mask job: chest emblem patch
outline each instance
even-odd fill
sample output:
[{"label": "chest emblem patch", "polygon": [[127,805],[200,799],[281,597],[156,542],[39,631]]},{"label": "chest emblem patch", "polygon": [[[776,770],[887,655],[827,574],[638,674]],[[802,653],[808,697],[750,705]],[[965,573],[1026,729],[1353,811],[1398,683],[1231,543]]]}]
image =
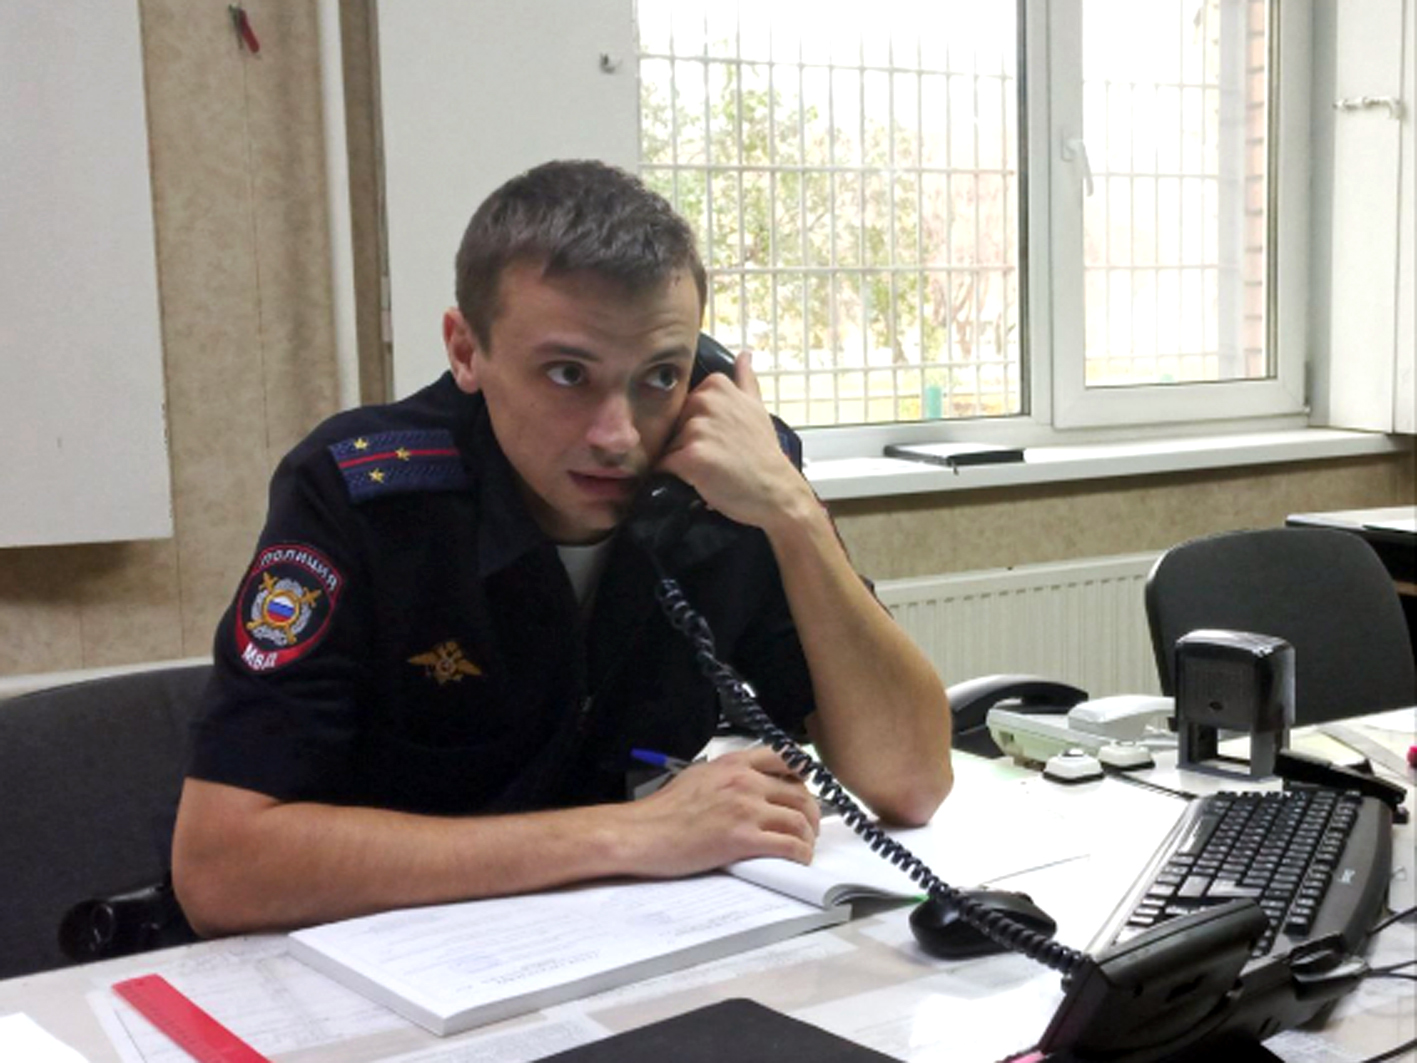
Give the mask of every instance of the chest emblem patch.
[{"label": "chest emblem patch", "polygon": [[317,551],[302,545],[278,544],[260,551],[239,593],[234,631],[236,647],[243,663],[253,672],[266,672],[296,660],[314,647],[327,630],[343,585],[342,577],[330,562]]},{"label": "chest emblem patch", "polygon": [[409,663],[423,667],[425,676],[434,679],[440,687],[450,682],[460,682],[464,676],[477,676],[482,674],[481,668],[467,659],[458,643],[452,639],[439,644],[429,651],[409,658]]}]

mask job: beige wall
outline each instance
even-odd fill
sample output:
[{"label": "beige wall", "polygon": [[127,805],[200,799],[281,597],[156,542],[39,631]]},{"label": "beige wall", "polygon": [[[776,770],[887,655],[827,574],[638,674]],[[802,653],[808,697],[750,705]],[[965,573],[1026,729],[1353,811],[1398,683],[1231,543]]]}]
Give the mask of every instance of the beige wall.
[{"label": "beige wall", "polygon": [[[263,516],[267,477],[282,453],[337,405],[326,223],[315,4],[245,0],[262,48],[254,58],[237,49],[224,0],[141,0],[149,114],[176,535],[171,541],[0,550],[0,676],[90,668],[206,654],[215,624],[247,562]],[[1410,455],[1257,469],[839,503],[832,507],[859,568],[879,579],[1152,549],[1214,529],[1278,524],[1288,512],[1413,502],[1414,461]],[[378,222],[373,197],[371,92],[363,0],[346,0],[346,68],[359,74],[348,99],[351,146],[364,157],[353,165],[360,292],[377,292],[371,248]],[[377,301],[364,298],[360,319],[361,349],[377,350]],[[361,369],[362,394],[378,394],[383,370],[376,353]]]},{"label": "beige wall", "polygon": [[206,654],[213,625],[252,549],[261,520],[266,479],[278,456],[335,406],[332,309],[328,270],[315,5],[248,0],[246,6],[263,47],[257,57],[239,51],[225,3],[214,0],[141,0],[176,536],[171,541],[0,550],[0,674],[53,671]]},{"label": "beige wall", "polygon": [[1185,539],[1215,531],[1281,525],[1288,513],[1404,504],[1414,502],[1414,455],[1405,455],[1266,466],[1219,472],[1200,472],[1066,483],[1042,487],[970,491],[833,503],[832,511],[857,567],[878,580],[1057,561],[1072,558],[1158,551]]}]

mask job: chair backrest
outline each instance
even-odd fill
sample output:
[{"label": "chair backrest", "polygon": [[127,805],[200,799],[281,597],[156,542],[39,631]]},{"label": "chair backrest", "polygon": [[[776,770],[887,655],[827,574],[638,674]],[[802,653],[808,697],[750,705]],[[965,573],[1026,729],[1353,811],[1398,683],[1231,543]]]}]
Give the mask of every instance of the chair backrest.
[{"label": "chair backrest", "polygon": [[1296,724],[1319,722],[1417,703],[1417,671],[1404,615],[1392,578],[1370,546],[1358,536],[1336,530],[1284,528],[1223,533],[1186,542],[1165,552],[1148,577],[1145,600],[1162,693],[1174,695],[1174,647],[1177,639],[1195,629],[1214,628],[1253,632],[1286,639],[1295,649]]},{"label": "chair backrest", "polygon": [[160,881],[169,869],[171,840],[186,758],[188,724],[210,672],[210,666],[201,665],[134,673],[43,690],[0,701],[0,812],[9,817],[0,829],[0,979],[70,964],[59,945],[58,928],[67,909],[81,901]]}]

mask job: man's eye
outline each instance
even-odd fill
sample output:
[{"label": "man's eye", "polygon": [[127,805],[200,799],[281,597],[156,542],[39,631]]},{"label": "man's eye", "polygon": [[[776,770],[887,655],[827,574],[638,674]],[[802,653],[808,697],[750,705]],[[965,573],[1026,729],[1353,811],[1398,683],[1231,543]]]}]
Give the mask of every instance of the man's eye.
[{"label": "man's eye", "polygon": [[583,383],[587,377],[584,367],[576,363],[563,363],[550,366],[546,370],[547,376],[556,384],[566,387],[572,387]]},{"label": "man's eye", "polygon": [[682,376],[680,370],[676,365],[666,364],[654,367],[645,378],[647,385],[655,389],[668,392],[674,390]]}]

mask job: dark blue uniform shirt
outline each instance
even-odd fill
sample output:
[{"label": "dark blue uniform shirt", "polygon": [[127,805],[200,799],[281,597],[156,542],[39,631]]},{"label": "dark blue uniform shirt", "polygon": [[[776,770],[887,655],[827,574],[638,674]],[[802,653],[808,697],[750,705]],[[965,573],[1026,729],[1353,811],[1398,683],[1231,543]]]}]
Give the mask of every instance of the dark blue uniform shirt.
[{"label": "dark blue uniform shirt", "polygon": [[[655,600],[651,560],[623,534],[616,536],[588,620],[583,617],[556,549],[532,521],[493,434],[482,397],[465,395],[447,376],[401,403],[344,412],[329,420],[287,456],[272,479],[268,518],[252,565],[217,631],[213,679],[194,731],[190,775],[279,797],[447,814],[534,809],[621,799],[634,746],[692,758],[715,732],[717,696],[697,670],[688,643],[664,621]],[[750,680],[778,725],[795,732],[813,707],[810,679],[770,547],[761,532],[714,518],[694,524],[664,560],[715,634],[719,654]]]}]

